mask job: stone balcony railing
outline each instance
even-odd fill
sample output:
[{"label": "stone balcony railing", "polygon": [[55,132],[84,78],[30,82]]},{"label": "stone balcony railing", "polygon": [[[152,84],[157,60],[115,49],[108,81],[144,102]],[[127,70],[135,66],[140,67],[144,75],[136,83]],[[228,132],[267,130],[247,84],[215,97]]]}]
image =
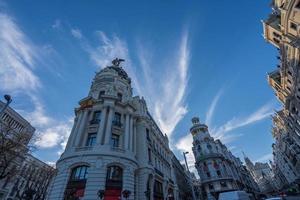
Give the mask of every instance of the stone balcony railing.
[{"label": "stone balcony railing", "polygon": [[225,176],[219,176],[205,177],[206,178],[201,177],[201,182],[202,184],[205,183],[217,181],[221,181],[231,179],[233,179],[233,177],[229,175]]},{"label": "stone balcony railing", "polygon": [[125,151],[125,150],[119,147],[111,147],[111,150],[114,151],[124,153]]},{"label": "stone balcony railing", "polygon": [[224,157],[221,153],[209,153],[205,154],[201,154],[203,155],[197,157],[198,162],[199,161],[203,161],[203,160],[211,158],[215,158]]},{"label": "stone balcony railing", "polygon": [[91,146],[85,146],[83,147],[76,147],[75,150],[77,152],[84,151],[88,151],[93,149],[93,147]]}]

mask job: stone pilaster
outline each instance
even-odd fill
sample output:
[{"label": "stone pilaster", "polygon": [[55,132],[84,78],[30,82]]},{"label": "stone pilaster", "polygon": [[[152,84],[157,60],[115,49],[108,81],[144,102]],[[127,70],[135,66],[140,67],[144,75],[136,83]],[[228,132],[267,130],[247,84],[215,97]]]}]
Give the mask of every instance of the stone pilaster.
[{"label": "stone pilaster", "polygon": [[101,119],[99,127],[97,133],[97,145],[101,145],[103,142],[104,131],[104,127],[106,122],[107,109],[108,108],[104,107],[101,112]]},{"label": "stone pilaster", "polygon": [[114,109],[113,107],[109,107],[109,112],[108,116],[106,129],[105,134],[105,139],[104,143],[105,145],[109,145],[111,136],[112,124],[112,122],[114,114]]}]

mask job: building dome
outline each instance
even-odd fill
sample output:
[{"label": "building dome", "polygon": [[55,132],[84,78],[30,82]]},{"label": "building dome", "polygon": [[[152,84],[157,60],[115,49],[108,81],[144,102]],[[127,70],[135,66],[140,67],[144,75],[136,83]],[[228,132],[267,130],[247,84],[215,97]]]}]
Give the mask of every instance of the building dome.
[{"label": "building dome", "polygon": [[[130,85],[131,82],[131,79],[129,77],[127,73],[122,67],[118,66],[110,66],[106,68],[114,70],[121,78],[122,78],[128,81]],[[102,69],[100,72],[101,74]]]}]

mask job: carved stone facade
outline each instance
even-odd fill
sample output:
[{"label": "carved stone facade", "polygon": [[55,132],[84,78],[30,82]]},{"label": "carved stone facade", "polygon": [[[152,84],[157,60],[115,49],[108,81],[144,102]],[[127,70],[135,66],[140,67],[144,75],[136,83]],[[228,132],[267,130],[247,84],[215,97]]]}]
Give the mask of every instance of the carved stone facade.
[{"label": "carved stone facade", "polygon": [[278,57],[279,63],[276,70],[268,74],[268,80],[270,85],[274,90],[277,97],[282,104],[282,109],[273,116],[273,131],[272,131],[275,141],[273,145],[273,169],[276,178],[280,185],[281,189],[300,183],[300,94],[299,73],[300,65],[299,61],[300,55],[300,0],[274,0],[272,4],[273,10],[267,19],[263,21],[265,39],[276,47],[279,51],[279,55]]},{"label": "carved stone facade", "polygon": [[57,174],[51,188],[49,199],[52,200],[71,199],[74,197],[87,200],[93,200],[103,196],[107,199],[119,199],[129,193],[128,200],[148,200],[177,199],[177,188],[171,161],[173,155],[169,147],[169,142],[167,136],[162,133],[149,113],[144,99],[137,96],[132,96],[131,81],[127,74],[122,67],[113,63],[115,65],[104,68],[96,74],[91,86],[88,96],[79,102],[80,106],[74,110],[76,115],[73,127],[65,151],[57,162]]}]

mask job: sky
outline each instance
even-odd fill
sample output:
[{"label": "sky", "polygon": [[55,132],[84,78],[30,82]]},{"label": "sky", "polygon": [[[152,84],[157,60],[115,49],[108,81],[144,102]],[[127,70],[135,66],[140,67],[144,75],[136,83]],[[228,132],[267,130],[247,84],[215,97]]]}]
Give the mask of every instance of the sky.
[{"label": "sky", "polygon": [[54,163],[62,153],[73,124],[74,108],[78,106],[78,101],[87,96],[90,85],[95,73],[109,64],[113,58],[118,57],[127,61],[122,65],[132,79],[134,94],[145,97],[150,112],[161,129],[169,137],[170,147],[181,161],[183,159],[182,152],[189,151],[188,162],[191,167],[194,162],[191,149],[192,138],[189,132],[192,117],[198,116],[201,122],[206,123],[212,136],[226,144],[233,154],[243,159],[242,152],[254,161],[267,161],[272,158],[271,116],[280,106],[267,82],[267,73],[276,69],[278,51],[264,40],[261,20],[266,19],[271,10],[269,1],[254,0],[210,1],[201,0],[189,1],[172,0],[162,1],[113,1],[109,0],[93,1],[34,1],[0,0],[0,95],[8,93],[13,97],[12,107],[25,117],[36,129],[36,134],[40,140],[34,141],[38,149],[32,153],[40,159],[49,163]]}]

